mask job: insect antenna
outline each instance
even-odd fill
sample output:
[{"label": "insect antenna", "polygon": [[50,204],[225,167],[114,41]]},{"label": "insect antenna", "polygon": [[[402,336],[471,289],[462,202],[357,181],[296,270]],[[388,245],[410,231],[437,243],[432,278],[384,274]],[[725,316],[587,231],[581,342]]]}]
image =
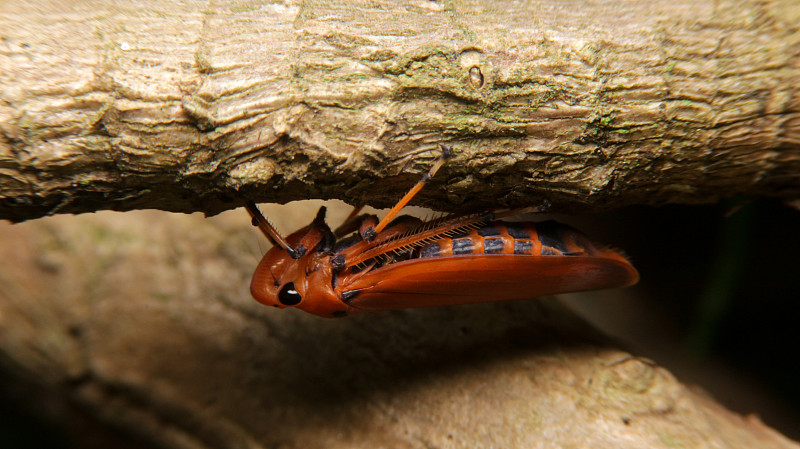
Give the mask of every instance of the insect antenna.
[{"label": "insect antenna", "polygon": [[441,155],[431,168],[412,188],[387,214],[378,224],[375,228],[375,234],[380,233],[395,217],[400,211],[424,186],[435,174],[452,154],[452,147],[448,145],[440,144],[442,151]]},{"label": "insect antenna", "polygon": [[271,267],[269,266],[267,266],[269,272],[273,279],[275,288],[280,286],[280,283],[276,276],[274,274]]},{"label": "insect antenna", "polygon": [[291,247],[288,243],[268,221],[252,201],[247,201],[245,206],[252,219],[252,224],[260,229],[265,236],[269,239],[272,244],[280,247],[286,251],[293,259],[297,259],[303,255]]}]

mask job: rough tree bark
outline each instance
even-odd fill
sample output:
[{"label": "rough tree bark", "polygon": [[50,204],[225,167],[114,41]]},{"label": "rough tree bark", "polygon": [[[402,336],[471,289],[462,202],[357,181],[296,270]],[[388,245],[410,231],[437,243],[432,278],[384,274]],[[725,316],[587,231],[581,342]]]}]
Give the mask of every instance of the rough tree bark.
[{"label": "rough tree bark", "polygon": [[[455,143],[458,153],[423,199],[438,209],[537,204],[543,197],[564,208],[588,210],[638,204],[709,201],[735,194],[796,197],[800,187],[800,96],[797,92],[800,12],[791,2],[503,2],[162,2],[0,3],[0,218],[22,221],[51,214],[146,208],[214,213],[237,206],[241,198],[277,202],[316,196],[385,207],[405,191],[438,142]],[[254,265],[252,231],[241,214],[202,221],[200,217],[139,212],[51,218],[0,228],[0,387],[5,394],[41,400],[39,409],[80,430],[104,424],[151,448],[494,447],[685,447],[798,448],[757,419],[732,413],[655,364],[621,350],[551,299],[440,309],[401,311],[329,321],[291,311],[279,313],[250,301],[246,283]]]},{"label": "rough tree bark", "polygon": [[78,2],[59,3],[6,1],[0,5],[0,62],[0,217],[17,221],[58,213],[146,208],[214,213],[240,205],[242,197],[272,203],[312,197],[386,206],[399,196],[413,175],[403,171],[425,162],[438,141],[456,144],[458,153],[441,178],[448,186],[424,192],[428,204],[438,209],[534,205],[544,198],[571,210],[677,202],[707,202],[739,194],[797,197],[800,186],[800,32],[800,12],[793,1],[660,1],[575,3],[479,1],[311,2]]}]

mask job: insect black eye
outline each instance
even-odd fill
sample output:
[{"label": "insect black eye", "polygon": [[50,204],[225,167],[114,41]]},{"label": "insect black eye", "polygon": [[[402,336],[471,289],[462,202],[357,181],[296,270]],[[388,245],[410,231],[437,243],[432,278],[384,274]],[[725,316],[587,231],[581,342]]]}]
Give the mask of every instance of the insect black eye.
[{"label": "insect black eye", "polygon": [[302,300],[302,296],[296,291],[293,283],[289,282],[282,287],[278,295],[278,299],[283,305],[292,306],[299,304]]}]

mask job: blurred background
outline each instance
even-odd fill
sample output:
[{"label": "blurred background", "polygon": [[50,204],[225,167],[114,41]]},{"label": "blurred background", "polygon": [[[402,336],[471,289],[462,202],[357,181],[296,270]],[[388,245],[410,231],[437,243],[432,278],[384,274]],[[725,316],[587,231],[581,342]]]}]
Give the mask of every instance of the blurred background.
[{"label": "blurred background", "polygon": [[669,369],[684,382],[697,384],[725,406],[742,414],[753,413],[791,438],[800,441],[800,347],[800,332],[796,323],[800,306],[800,264],[796,256],[800,250],[800,212],[778,201],[761,201],[752,203],[745,199],[738,199],[711,206],[670,206],[657,209],[638,208],[598,217],[583,217],[573,220],[578,227],[592,228],[592,235],[623,248],[640,272],[642,281],[636,286],[607,296],[606,300],[588,301],[576,295],[565,295],[563,299],[595,325],[626,343],[637,353],[648,356]]}]

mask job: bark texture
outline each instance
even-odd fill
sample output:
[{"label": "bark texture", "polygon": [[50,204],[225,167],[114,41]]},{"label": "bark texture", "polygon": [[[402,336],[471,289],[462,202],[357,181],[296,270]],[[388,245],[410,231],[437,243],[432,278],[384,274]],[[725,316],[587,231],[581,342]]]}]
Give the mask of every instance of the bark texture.
[{"label": "bark texture", "polygon": [[[253,231],[242,211],[211,218],[142,211],[133,213],[54,217],[20,225],[0,224],[0,375],[0,393],[19,396],[73,431],[77,443],[96,440],[97,427],[112,428],[131,438],[130,447],[187,448],[541,448],[564,447],[612,448],[800,448],[753,417],[726,410],[698,389],[684,386],[662,367],[626,352],[591,329],[551,298],[511,303],[390,312],[333,320],[264,307],[249,298],[247,283],[255,262]],[[96,447],[121,447],[107,441]]]},{"label": "bark texture", "polygon": [[442,141],[456,146],[456,156],[421,200],[440,210],[532,205],[548,199],[558,207],[579,211],[628,205],[708,202],[736,194],[797,198],[800,191],[800,11],[794,1],[608,1],[567,3],[542,1],[275,1],[33,2],[10,0],[0,5],[0,218],[18,221],[58,213],[147,208],[212,214],[240,205],[243,197],[266,203],[306,198],[339,198],[353,204],[390,205],[411,183]]}]

